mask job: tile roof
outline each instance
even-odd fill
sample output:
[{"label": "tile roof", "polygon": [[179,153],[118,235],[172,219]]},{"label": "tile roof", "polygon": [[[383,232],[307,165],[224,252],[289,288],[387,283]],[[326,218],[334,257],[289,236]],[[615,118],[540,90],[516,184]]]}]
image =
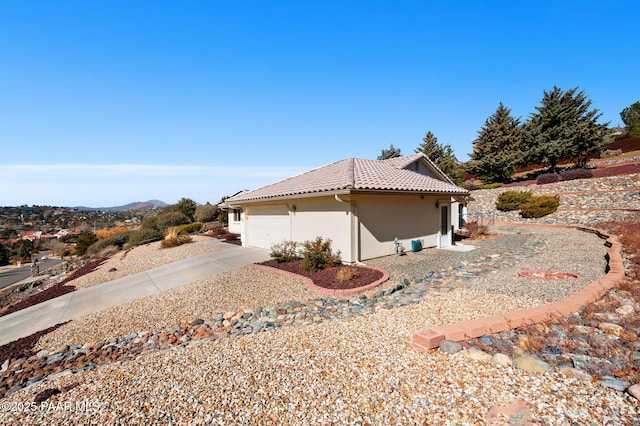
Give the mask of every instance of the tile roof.
[{"label": "tile roof", "polygon": [[263,187],[236,195],[225,200],[225,204],[233,204],[241,202],[261,200],[280,197],[313,194],[342,190],[366,190],[399,191],[450,194],[468,194],[467,190],[452,184],[450,180],[444,181],[407,169],[408,166],[422,159],[441,173],[439,169],[421,152],[410,156],[398,157],[385,160],[372,160],[357,158],[350,158],[329,164]]}]

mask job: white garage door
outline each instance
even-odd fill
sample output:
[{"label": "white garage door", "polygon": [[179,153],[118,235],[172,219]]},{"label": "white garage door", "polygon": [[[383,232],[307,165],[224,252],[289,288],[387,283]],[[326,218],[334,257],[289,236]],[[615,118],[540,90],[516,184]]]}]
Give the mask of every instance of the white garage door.
[{"label": "white garage door", "polygon": [[290,240],[290,222],[289,213],[286,205],[279,206],[252,207],[247,217],[247,233],[246,244],[249,246],[267,249],[271,248],[272,244],[281,242],[285,240]]}]

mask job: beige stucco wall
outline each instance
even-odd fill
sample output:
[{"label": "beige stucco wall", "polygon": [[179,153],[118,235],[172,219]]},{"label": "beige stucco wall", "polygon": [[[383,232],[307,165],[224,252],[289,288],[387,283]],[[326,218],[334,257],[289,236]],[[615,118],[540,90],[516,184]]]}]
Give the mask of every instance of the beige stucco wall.
[{"label": "beige stucco wall", "polygon": [[343,262],[354,262],[358,259],[353,256],[351,248],[351,229],[350,224],[352,217],[349,204],[338,202],[334,196],[295,200],[290,204],[295,205],[295,211],[291,212],[292,224],[292,240],[299,242],[313,240],[320,235],[324,239],[330,238],[332,242],[332,247],[334,251],[340,250]]},{"label": "beige stucco wall", "polygon": [[[336,199],[333,195],[306,199],[298,199],[277,203],[252,204],[244,207],[242,224],[233,224],[233,228],[243,235],[243,244],[270,249],[270,244],[282,242],[281,237],[267,244],[263,234],[259,241],[253,241],[248,223],[257,220],[255,214],[259,211],[260,221],[269,220],[268,212],[277,210],[287,214],[272,218],[273,222],[268,224],[282,223],[286,216],[289,229],[279,234],[286,235],[288,239],[298,242],[313,240],[318,236],[332,239],[332,250],[340,250],[343,262],[349,263],[389,255],[395,253],[394,239],[398,237],[407,252],[412,249],[412,240],[420,240],[423,247],[436,247],[438,243],[439,219],[440,211],[435,202],[450,203],[451,198],[444,196],[396,195],[359,195],[344,195]],[[451,203],[451,224],[458,226],[457,203]],[[275,231],[271,235],[278,235]]]},{"label": "beige stucco wall", "polygon": [[410,251],[412,247],[411,241],[417,239],[421,240],[423,247],[433,247],[437,245],[436,235],[439,229],[439,210],[435,204],[439,197],[413,195],[362,195],[353,198],[356,199],[359,222],[360,244],[360,259],[364,260],[387,255],[395,253],[394,239],[397,237],[403,244],[406,251]]},{"label": "beige stucco wall", "polygon": [[[242,234],[243,229],[243,225],[242,220],[240,221],[235,221],[234,218],[234,211],[229,209],[228,214],[228,229],[230,233],[233,233]],[[241,213],[241,219],[244,214],[245,213]]]}]

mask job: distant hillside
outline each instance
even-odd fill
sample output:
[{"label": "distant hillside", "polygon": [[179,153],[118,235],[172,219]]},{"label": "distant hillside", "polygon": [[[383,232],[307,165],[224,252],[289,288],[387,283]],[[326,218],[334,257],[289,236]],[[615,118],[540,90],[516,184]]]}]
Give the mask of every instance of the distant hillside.
[{"label": "distant hillside", "polygon": [[80,210],[101,211],[126,211],[146,209],[162,208],[168,206],[168,204],[162,201],[158,200],[151,200],[143,202],[134,202],[124,205],[120,206],[108,207],[96,207],[98,208],[81,206],[72,208]]}]

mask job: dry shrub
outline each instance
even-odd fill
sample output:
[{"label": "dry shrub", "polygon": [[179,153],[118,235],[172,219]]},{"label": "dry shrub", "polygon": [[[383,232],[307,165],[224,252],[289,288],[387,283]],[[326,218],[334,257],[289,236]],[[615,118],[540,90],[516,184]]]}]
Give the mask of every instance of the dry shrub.
[{"label": "dry shrub", "polygon": [[350,266],[339,269],[336,275],[336,280],[339,282],[345,282],[358,278],[360,274],[359,273],[358,269],[355,267]]},{"label": "dry shrub", "polygon": [[561,178],[560,174],[554,173],[546,173],[548,174],[543,174],[539,175],[536,181],[538,185],[546,184],[558,182],[562,179]]},{"label": "dry shrub", "polygon": [[102,258],[107,258],[112,256],[116,254],[120,251],[119,247],[115,245],[110,245],[103,248],[102,249],[98,254],[97,252],[97,257]]},{"label": "dry shrub", "polygon": [[179,246],[186,243],[190,243],[194,240],[188,235],[180,234],[176,227],[170,227],[167,232],[167,234],[161,243],[161,248],[169,248]]},{"label": "dry shrub", "polygon": [[110,238],[117,234],[126,232],[129,230],[124,226],[118,226],[113,228],[107,229],[99,230],[95,232],[96,236],[101,240]]},{"label": "dry shrub", "polygon": [[468,233],[468,237],[471,238],[477,238],[483,235],[489,234],[488,233],[488,226],[484,225],[479,225],[477,221],[472,221],[467,223],[465,227]]},{"label": "dry shrub", "polygon": [[216,227],[210,229],[206,231],[206,235],[218,238],[220,238],[228,232],[226,228],[222,227]]}]

